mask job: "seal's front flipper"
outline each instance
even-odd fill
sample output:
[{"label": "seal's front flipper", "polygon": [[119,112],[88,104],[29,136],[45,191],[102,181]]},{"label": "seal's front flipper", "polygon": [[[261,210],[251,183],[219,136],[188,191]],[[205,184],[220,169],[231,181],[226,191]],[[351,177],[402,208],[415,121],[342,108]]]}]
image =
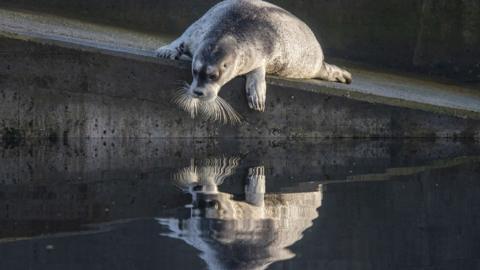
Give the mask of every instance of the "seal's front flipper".
[{"label": "seal's front flipper", "polygon": [[186,53],[187,53],[187,49],[185,43],[179,40],[177,40],[168,45],[163,46],[156,50],[156,56],[160,58],[170,59],[175,60],[187,60],[189,59]]},{"label": "seal's front flipper", "polygon": [[266,95],[266,82],[265,78],[266,74],[265,67],[263,66],[252,71],[246,75],[246,91],[248,103],[250,108],[261,112],[265,111]]},{"label": "seal's front flipper", "polygon": [[339,66],[332,65],[324,62],[320,71],[317,75],[317,78],[327,81],[338,82],[342,83],[349,84],[352,82],[352,75],[347,71],[338,67]]},{"label": "seal's front flipper", "polygon": [[245,187],[245,198],[246,202],[252,205],[259,206],[264,206],[264,198],[266,187],[266,183],[265,170],[263,166],[259,167],[250,168],[247,179],[247,183]]}]

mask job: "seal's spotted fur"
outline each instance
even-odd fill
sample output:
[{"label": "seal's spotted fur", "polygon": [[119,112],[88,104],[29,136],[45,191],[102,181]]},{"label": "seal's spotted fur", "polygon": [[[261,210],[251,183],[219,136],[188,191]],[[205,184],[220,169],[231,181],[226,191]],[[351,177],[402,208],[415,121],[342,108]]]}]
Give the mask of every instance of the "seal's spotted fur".
[{"label": "seal's spotted fur", "polygon": [[[310,79],[314,78],[343,83],[350,83],[352,79],[350,73],[336,66],[325,63],[322,49],[314,34],[306,24],[287,11],[266,1],[256,0],[227,0],[221,2],[208,11],[205,15],[187,29],[182,36],[168,45],[157,50],[157,55],[164,58],[177,59],[192,59],[193,82],[185,92],[189,97],[204,101],[201,106],[205,106],[216,99],[222,86],[237,76],[246,75],[247,79],[246,88],[249,107],[259,111],[265,111],[266,88],[265,75],[270,74],[288,78],[303,79]],[[218,120],[225,119],[213,116],[212,118]],[[183,107],[191,113],[193,109]]]}]

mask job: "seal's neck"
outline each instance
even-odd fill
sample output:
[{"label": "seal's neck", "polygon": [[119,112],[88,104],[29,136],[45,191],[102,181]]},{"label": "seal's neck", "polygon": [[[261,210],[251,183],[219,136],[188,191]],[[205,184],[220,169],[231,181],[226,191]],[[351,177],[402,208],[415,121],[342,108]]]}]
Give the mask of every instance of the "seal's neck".
[{"label": "seal's neck", "polygon": [[244,75],[264,65],[265,63],[264,55],[261,52],[256,46],[255,44],[251,44],[251,42],[243,40],[239,40],[234,37],[231,38],[235,41],[235,49],[237,53],[237,75]]}]

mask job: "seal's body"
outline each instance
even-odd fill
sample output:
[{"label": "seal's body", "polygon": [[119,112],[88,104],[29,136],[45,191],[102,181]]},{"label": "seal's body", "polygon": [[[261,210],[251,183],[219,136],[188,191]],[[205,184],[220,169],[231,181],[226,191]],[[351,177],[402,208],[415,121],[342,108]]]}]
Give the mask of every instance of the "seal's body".
[{"label": "seal's body", "polygon": [[287,11],[270,3],[259,0],[227,0],[221,2],[208,11],[205,15],[187,29],[182,36],[170,44],[157,50],[157,55],[164,58],[177,59],[192,59],[193,82],[186,90],[189,95],[204,102],[210,102],[217,98],[218,92],[223,85],[238,75],[246,75],[247,79],[246,89],[249,106],[253,109],[264,111],[266,91],[265,73],[288,78],[303,79],[309,79],[314,78],[345,83],[351,83],[351,75],[346,71],[324,62],[324,57],[322,49],[314,34],[306,24]]}]

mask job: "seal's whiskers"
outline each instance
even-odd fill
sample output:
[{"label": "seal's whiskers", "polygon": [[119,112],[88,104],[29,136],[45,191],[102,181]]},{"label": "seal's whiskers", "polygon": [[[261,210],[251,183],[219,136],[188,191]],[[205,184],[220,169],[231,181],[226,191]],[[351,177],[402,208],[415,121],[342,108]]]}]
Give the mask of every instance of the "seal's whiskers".
[{"label": "seal's whiskers", "polygon": [[186,83],[177,93],[173,99],[173,103],[177,104],[180,108],[189,113],[192,118],[194,118],[198,115],[202,116],[208,120],[224,122],[222,123],[226,124],[236,124],[241,122],[241,118],[239,114],[232,108],[230,104],[220,97],[217,96],[214,100],[210,101],[204,101],[194,97],[188,94],[189,85]]},{"label": "seal's whiskers", "polygon": [[224,117],[228,118],[230,123],[241,123],[241,117],[233,108],[230,104],[223,99],[219,97],[215,100],[222,109],[222,111],[227,115]]}]

